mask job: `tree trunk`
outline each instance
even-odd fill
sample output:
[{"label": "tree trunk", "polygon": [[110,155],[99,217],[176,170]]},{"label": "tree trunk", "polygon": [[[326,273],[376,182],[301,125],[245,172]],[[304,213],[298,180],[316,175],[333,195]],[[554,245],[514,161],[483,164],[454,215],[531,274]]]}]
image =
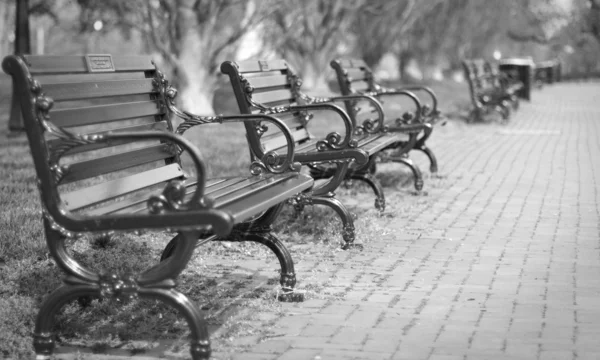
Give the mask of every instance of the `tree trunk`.
[{"label": "tree trunk", "polygon": [[399,59],[399,67],[400,77],[403,81],[411,79],[412,77],[408,72],[408,65],[409,67],[411,61],[414,57],[411,51],[405,50],[404,50],[400,52]]},{"label": "tree trunk", "polygon": [[209,72],[209,66],[206,62],[206,57],[201,55],[202,42],[194,32],[191,32],[186,36],[184,49],[180,56],[178,65],[175,69],[176,83],[180,90],[178,98],[180,106],[187,111],[201,115],[214,115],[213,101],[217,83],[216,75]]},{"label": "tree trunk", "polygon": [[329,91],[329,87],[327,83],[326,70],[328,69],[322,69],[322,67],[316,64],[315,65],[316,61],[308,61],[304,64],[301,76],[302,76],[303,82],[302,89],[314,91],[320,93]]}]

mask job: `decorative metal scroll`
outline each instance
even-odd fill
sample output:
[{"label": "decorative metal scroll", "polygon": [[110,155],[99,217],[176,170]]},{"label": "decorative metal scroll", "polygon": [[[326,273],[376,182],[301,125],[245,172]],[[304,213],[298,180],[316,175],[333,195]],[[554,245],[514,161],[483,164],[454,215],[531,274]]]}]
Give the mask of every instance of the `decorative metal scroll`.
[{"label": "decorative metal scroll", "polygon": [[[254,87],[250,83],[241,73],[239,79],[242,85],[246,102],[251,106],[259,110],[259,114],[270,115],[274,115],[282,113],[297,111],[304,120],[304,126],[314,117],[305,110],[295,109],[290,106],[269,107],[254,101],[252,97],[254,91]],[[306,105],[326,103],[332,100],[328,98],[313,98],[301,92],[300,87],[302,83],[301,79],[288,67],[286,72],[288,80],[291,86],[291,92],[296,98],[304,101]],[[327,135],[325,139],[317,142],[317,151],[340,149],[346,145],[342,145],[343,138],[338,132],[334,132]],[[264,133],[263,128],[259,128],[258,133],[260,137]]]},{"label": "decorative metal scroll", "polygon": [[[184,120],[177,128],[175,132],[178,134],[182,134],[192,127],[205,124],[225,122],[232,117],[226,117],[222,115],[212,116],[203,116],[194,114],[180,109],[176,106],[175,99],[178,93],[176,89],[170,85],[165,75],[157,69],[156,74],[153,80],[153,84],[161,95],[161,97],[165,102],[168,109],[177,116]],[[288,154],[284,160],[276,151],[269,151],[260,158],[255,160],[251,163],[249,171],[253,175],[259,175],[265,172],[276,173],[282,173],[288,171],[299,171],[298,167],[291,161],[293,154]],[[289,107],[270,108],[262,107],[266,110],[260,113],[266,115],[289,111]],[[260,137],[268,130],[268,127],[259,121],[256,126],[256,130]],[[151,204],[159,211],[165,202],[161,197]],[[166,188],[169,194],[178,194],[178,190]],[[287,140],[293,142],[292,138],[286,133]],[[275,123],[275,126],[281,127],[281,124]],[[179,154],[183,151],[180,147]],[[280,129],[285,133],[284,129]],[[246,80],[247,87],[249,86]]]}]

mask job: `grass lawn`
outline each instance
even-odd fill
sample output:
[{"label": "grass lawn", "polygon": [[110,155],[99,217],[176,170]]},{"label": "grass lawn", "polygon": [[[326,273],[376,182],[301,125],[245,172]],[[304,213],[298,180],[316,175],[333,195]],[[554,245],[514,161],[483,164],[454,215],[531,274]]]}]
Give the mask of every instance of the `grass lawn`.
[{"label": "grass lawn", "polygon": [[[60,284],[62,275],[48,254],[41,222],[41,213],[34,171],[25,135],[9,135],[7,125],[10,100],[10,82],[6,76],[0,78],[0,261],[0,354],[6,358],[31,358],[33,353],[31,334],[39,305],[46,295]],[[208,319],[214,351],[233,352],[247,341],[277,336],[277,331],[265,325],[285,315],[275,299],[278,282],[278,264],[273,255],[264,248],[254,244],[212,243],[198,249],[188,268],[180,278],[179,289],[200,305]],[[110,349],[126,354],[147,353],[187,354],[187,327],[184,320],[169,308],[152,301],[135,301],[125,304],[95,300],[88,307],[81,307],[77,302],[66,306],[58,316],[56,323],[60,351],[74,352],[78,349],[101,353]],[[85,237],[73,241],[70,248],[77,259],[99,271],[139,271],[156,263],[171,234],[157,232],[135,236],[124,234],[101,238]],[[276,225],[276,234],[291,250],[295,263],[305,268],[312,264],[332,262],[341,242],[339,219],[330,210],[308,207],[299,217],[287,208]],[[401,201],[412,197],[412,182],[409,171],[396,166],[394,170],[399,176],[384,171],[379,176],[392,200],[383,220],[372,208],[374,197],[370,190],[361,186],[340,189],[338,197],[356,215],[357,239],[367,246],[371,238],[386,235],[385,223],[412,211],[415,206],[427,206],[427,202],[419,200]],[[207,125],[186,133],[202,150],[211,176],[247,173],[249,162],[242,124],[228,125]],[[439,95],[442,110],[453,112],[469,103],[466,84],[436,83],[430,84]],[[327,279],[320,278],[316,272],[298,273],[299,288],[305,290],[308,298],[335,298],[341,296],[327,289]],[[217,112],[231,113],[231,97],[221,90],[217,99]],[[434,178],[426,180],[426,187],[444,186]],[[317,134],[327,133],[330,125],[324,124],[315,128]],[[427,163],[421,162],[421,167],[426,174]]]}]

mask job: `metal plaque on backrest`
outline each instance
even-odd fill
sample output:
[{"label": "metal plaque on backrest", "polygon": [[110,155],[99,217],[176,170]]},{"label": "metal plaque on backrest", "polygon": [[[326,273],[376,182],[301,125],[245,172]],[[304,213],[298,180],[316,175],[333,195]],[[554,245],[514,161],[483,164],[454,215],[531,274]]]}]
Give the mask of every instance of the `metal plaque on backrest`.
[{"label": "metal plaque on backrest", "polygon": [[267,61],[259,61],[259,66],[261,71],[268,71],[269,69],[269,65]]},{"label": "metal plaque on backrest", "polygon": [[88,72],[114,72],[115,70],[111,54],[87,54],[85,56]]}]

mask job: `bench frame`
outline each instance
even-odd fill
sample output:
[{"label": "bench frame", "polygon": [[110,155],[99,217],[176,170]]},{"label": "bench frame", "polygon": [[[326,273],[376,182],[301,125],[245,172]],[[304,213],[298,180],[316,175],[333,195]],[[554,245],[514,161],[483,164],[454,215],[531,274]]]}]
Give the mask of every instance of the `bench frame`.
[{"label": "bench frame", "polygon": [[500,114],[503,123],[508,122],[512,110],[518,109],[519,103],[517,92],[523,85],[510,79],[505,73],[498,71],[496,65],[482,59],[464,59],[462,62],[464,74],[469,86],[470,95],[471,101],[474,107],[471,111],[467,119],[468,122],[476,121],[480,122],[485,121],[485,116],[495,112]]},{"label": "bench frame", "polygon": [[[406,150],[400,154],[408,156],[409,151],[414,150],[422,151],[428,158],[430,162],[430,172],[435,174],[438,170],[438,164],[434,153],[426,144],[427,139],[431,136],[434,124],[445,120],[438,108],[438,100],[433,90],[423,86],[405,86],[398,88],[388,88],[378,83],[375,79],[371,69],[362,60],[350,59],[334,59],[330,63],[336,74],[341,93],[346,96],[354,94],[359,94],[372,96],[382,103],[386,101],[383,99],[395,96],[407,97],[415,103],[415,112],[405,112],[401,114],[392,114],[395,119],[395,124],[387,124],[384,131],[391,132],[402,132],[406,124],[422,124],[422,131],[414,142],[410,139],[406,144]],[[415,177],[415,186],[418,191],[422,188],[422,176],[420,170],[407,156],[402,162],[411,169]],[[351,118],[356,122],[357,114],[360,110],[354,100],[345,102],[346,109]],[[366,85],[365,89],[358,90],[352,85],[358,81]],[[425,93],[428,102],[423,102],[415,95],[420,92]]]},{"label": "bench frame", "polygon": [[[66,275],[61,286],[52,292],[43,302],[37,317],[34,334],[34,348],[39,358],[50,358],[56,344],[52,331],[55,314],[69,301],[87,297],[97,297],[119,301],[127,301],[139,297],[155,299],[175,308],[186,320],[191,333],[190,353],[193,359],[209,359],[211,351],[207,328],[201,311],[187,296],[176,290],[176,277],[186,268],[196,246],[213,240],[250,241],[265,245],[277,256],[281,268],[280,281],[283,291],[279,299],[283,301],[302,301],[303,295],[293,291],[296,280],[291,254],[276,237],[271,234],[271,225],[277,217],[286,201],[296,193],[310,190],[312,179],[297,173],[299,166],[294,160],[294,144],[291,133],[284,123],[270,115],[228,116],[204,117],[190,114],[175,107],[174,100],[177,93],[149,59],[147,64],[133,57],[113,58],[108,55],[89,55],[85,57],[7,56],[2,63],[4,71],[13,77],[15,93],[19,100],[40,189],[44,228],[49,251],[58,266]],[[72,173],[73,169],[59,164],[62,157],[81,147],[88,149],[102,145],[112,145],[155,138],[168,145],[172,157],[167,162],[181,165],[179,155],[183,150],[188,152],[194,165],[195,179],[189,186],[183,183],[185,177],[180,176],[167,182],[162,193],[143,198],[139,204],[145,204],[147,213],[140,212],[93,215],[75,213],[67,209],[58,190],[59,183]],[[102,67],[108,64],[114,68],[142,71],[152,84],[151,94],[158,101],[161,120],[166,121],[168,128],[163,130],[121,131],[87,134],[78,134],[55,125],[51,118],[54,100],[44,93],[44,86],[35,78],[39,75],[72,73],[93,75],[95,65]],[[164,106],[177,115],[184,117],[184,124],[194,121],[208,123],[269,121],[281,130],[287,140],[287,154],[283,157],[269,153],[258,153],[250,169],[257,179],[269,179],[268,174],[281,175],[281,185],[266,185],[272,197],[264,200],[262,204],[244,204],[242,200],[228,199],[240,209],[230,211],[224,204],[222,210],[214,207],[212,198],[205,195],[206,185],[204,160],[196,147],[174,131]],[[174,230],[177,234],[169,244],[168,252],[161,262],[140,274],[99,273],[76,261],[67,250],[67,240],[79,237],[83,233],[106,236],[119,232],[137,232],[141,230]],[[57,85],[67,91],[77,91],[77,85],[86,82]],[[97,63],[82,68],[82,59],[90,60],[94,57],[102,57]],[[45,134],[51,134],[59,143],[49,147]],[[102,96],[121,95],[102,89]],[[191,188],[190,194],[186,197],[186,186]],[[251,221],[243,217],[254,217]]]}]

